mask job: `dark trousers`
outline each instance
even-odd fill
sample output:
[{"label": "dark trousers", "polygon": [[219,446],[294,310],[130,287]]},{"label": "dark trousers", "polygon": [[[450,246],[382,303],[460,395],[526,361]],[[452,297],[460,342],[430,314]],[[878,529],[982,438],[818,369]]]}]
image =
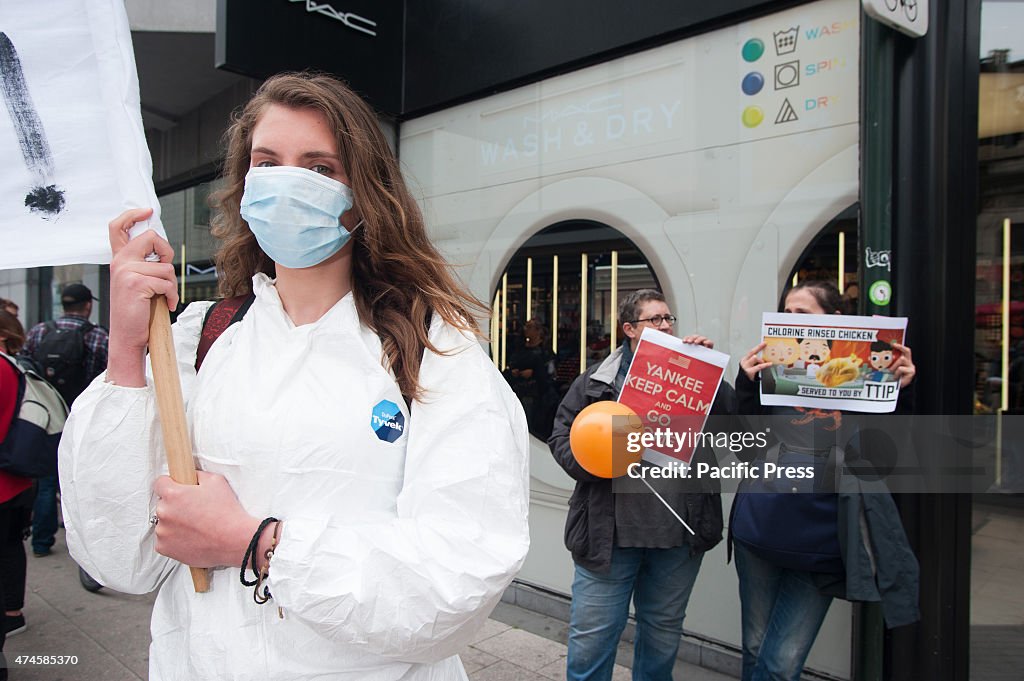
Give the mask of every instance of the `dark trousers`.
[{"label": "dark trousers", "polygon": [[55,543],[55,537],[58,527],[58,517],[56,496],[58,487],[57,475],[37,479],[37,492],[32,519],[32,546],[34,553],[47,554]]},{"label": "dark trousers", "polygon": [[[5,610],[19,610],[23,607],[26,582],[26,557],[24,541],[30,522],[34,490],[29,489],[10,500],[0,504],[0,598]],[[0,651],[3,651],[6,635],[4,626],[0,626]],[[8,675],[5,666],[0,669],[0,681]]]}]

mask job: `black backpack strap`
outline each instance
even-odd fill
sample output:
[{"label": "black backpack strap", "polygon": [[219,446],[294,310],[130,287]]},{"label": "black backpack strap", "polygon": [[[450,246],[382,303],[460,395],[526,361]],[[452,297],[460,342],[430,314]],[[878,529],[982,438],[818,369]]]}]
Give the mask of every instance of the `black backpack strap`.
[{"label": "black backpack strap", "polygon": [[195,367],[198,372],[209,350],[213,344],[228,327],[242,319],[254,301],[256,295],[248,294],[220,300],[210,307],[204,319],[196,358]]}]

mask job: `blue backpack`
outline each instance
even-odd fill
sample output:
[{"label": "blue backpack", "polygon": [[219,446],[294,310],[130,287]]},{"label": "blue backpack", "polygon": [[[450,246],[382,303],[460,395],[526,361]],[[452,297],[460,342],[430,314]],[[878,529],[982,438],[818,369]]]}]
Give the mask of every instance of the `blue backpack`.
[{"label": "blue backpack", "polygon": [[770,449],[764,460],[784,468],[797,466],[814,468],[814,478],[791,478],[782,477],[766,480],[762,477],[746,480],[736,494],[730,519],[730,534],[733,541],[739,543],[763,559],[781,568],[820,573],[841,574],[845,572],[839,541],[838,516],[838,495],[833,491],[815,491],[815,484],[831,479],[836,481],[844,463],[843,449],[833,448],[837,454],[789,450],[784,445]]},{"label": "blue backpack", "polygon": [[12,357],[0,351],[0,361],[7,361],[15,370],[18,382],[14,414],[6,436],[0,444],[0,470],[19,477],[37,478],[57,475],[57,451],[62,431],[68,415],[68,407],[59,392],[53,386],[31,369],[22,366]]}]

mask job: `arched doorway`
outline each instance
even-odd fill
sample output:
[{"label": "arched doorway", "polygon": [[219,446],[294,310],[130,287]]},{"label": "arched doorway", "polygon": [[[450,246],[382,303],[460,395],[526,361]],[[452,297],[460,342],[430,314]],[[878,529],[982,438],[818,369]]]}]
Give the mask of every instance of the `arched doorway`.
[{"label": "arched doorway", "polygon": [[549,436],[555,409],[574,379],[590,365],[603,359],[622,340],[621,323],[617,314],[617,301],[623,293],[643,288],[659,288],[658,280],[647,258],[633,242],[616,229],[594,220],[566,220],[549,226],[528,239],[509,260],[492,294],[491,355],[523,404],[532,434],[544,441]]},{"label": "arched doorway", "polygon": [[835,216],[815,235],[805,248],[790,271],[778,305],[781,311],[786,291],[800,282],[811,280],[824,280],[835,284],[844,297],[844,314],[857,314],[860,295],[858,281],[859,250],[858,245],[858,223],[859,203],[855,203]]}]

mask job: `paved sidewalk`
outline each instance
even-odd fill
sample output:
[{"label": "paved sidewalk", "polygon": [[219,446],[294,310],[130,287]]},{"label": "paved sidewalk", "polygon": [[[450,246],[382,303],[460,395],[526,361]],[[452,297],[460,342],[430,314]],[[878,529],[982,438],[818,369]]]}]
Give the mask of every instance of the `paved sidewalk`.
[{"label": "paved sidewalk", "polygon": [[[149,618],[155,595],[131,596],[104,589],[97,593],[89,593],[79,584],[78,569],[68,555],[63,540],[63,530],[59,530],[53,552],[46,557],[34,557],[27,543],[28,576],[24,611],[28,627],[26,631],[8,639],[3,650],[10,663],[10,681],[135,681],[148,678]],[[62,666],[33,665],[21,668],[14,660],[19,653],[29,655],[73,655],[78,657],[78,664]]]},{"label": "paved sidewalk", "polygon": [[[7,640],[5,652],[12,666],[9,677],[13,681],[136,681],[147,678],[150,612],[156,595],[131,596],[104,589],[96,593],[88,593],[80,586],[77,567],[67,554],[61,529],[52,555],[38,558],[28,552],[28,582],[25,610],[28,630]],[[462,656],[466,669],[473,681],[543,681],[564,679],[566,647],[561,641],[565,641],[566,627],[563,622],[502,603]],[[77,664],[62,666],[45,665],[17,666],[14,661],[18,654],[77,656]],[[728,681],[729,677],[679,662],[675,677],[692,681]],[[626,681],[631,677],[628,668],[617,666],[614,681]],[[621,646],[618,660],[630,661],[632,651]]]},{"label": "paved sidewalk", "polygon": [[[467,651],[461,655],[471,681],[560,681],[565,679],[567,623],[501,602]],[[688,681],[733,681],[732,677],[677,660],[672,678]],[[617,653],[617,660],[630,664],[632,659],[632,644],[620,644]],[[616,664],[612,681],[628,681],[632,678],[630,668]]]}]

